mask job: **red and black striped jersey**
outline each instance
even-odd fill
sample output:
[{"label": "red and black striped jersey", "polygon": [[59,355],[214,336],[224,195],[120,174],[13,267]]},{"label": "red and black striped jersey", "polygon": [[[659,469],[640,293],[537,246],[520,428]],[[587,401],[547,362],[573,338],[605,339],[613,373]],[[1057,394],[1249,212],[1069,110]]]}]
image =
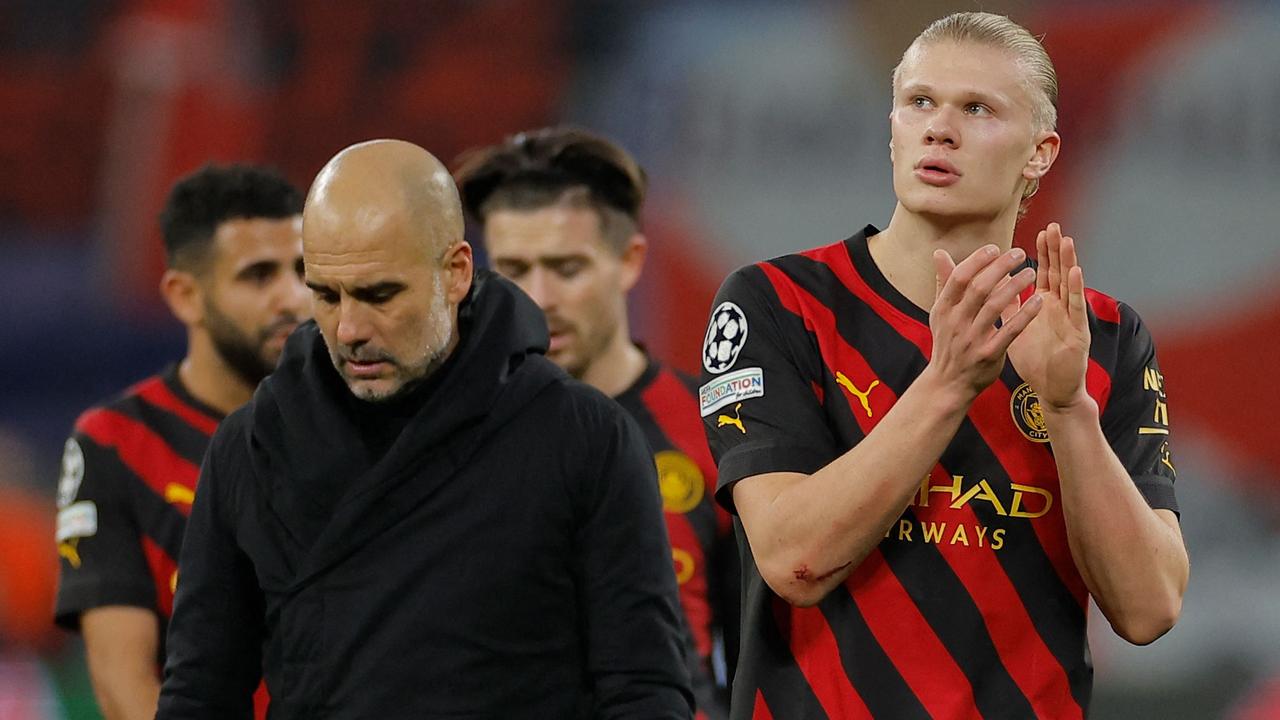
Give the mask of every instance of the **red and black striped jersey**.
[{"label": "red and black striped jersey", "polygon": [[643,430],[655,458],[681,602],[700,662],[693,682],[699,707],[714,717],[718,716],[710,666],[715,626],[737,618],[724,605],[736,602],[736,597],[725,597],[717,586],[726,562],[733,563],[730,517],[715,503],[716,471],[697,413],[696,383],[651,359],[639,379],[615,398]]},{"label": "red and black striped jersey", "polygon": [[[1086,637],[1088,593],[1068,548],[1056,467],[1037,397],[1009,363],[998,380],[975,400],[955,436],[899,520],[849,578],[813,608],[792,607],[765,584],[742,541],[743,623],[732,709],[733,718],[1081,718],[1088,708],[1093,678]],[[732,511],[732,484],[765,472],[815,472],[863,440],[926,366],[932,350],[928,314],[897,292],[876,267],[867,249],[870,226],[847,241],[745,267],[730,276],[719,291],[704,347],[700,409],[719,471],[718,500]],[[1088,393],[1098,402],[1103,433],[1150,506],[1177,511],[1165,391],[1150,336],[1133,310],[1100,293],[1088,291],[1092,343],[1086,381]]]},{"label": "red and black striped jersey", "polygon": [[171,613],[179,553],[202,458],[221,415],[191,397],[180,384],[175,367],[135,385],[112,402],[86,411],[79,417],[65,447],[58,493],[57,543],[62,566],[56,604],[56,622],[69,629],[78,629],[81,614],[89,609],[109,605],[138,606],[156,611],[163,631]]}]

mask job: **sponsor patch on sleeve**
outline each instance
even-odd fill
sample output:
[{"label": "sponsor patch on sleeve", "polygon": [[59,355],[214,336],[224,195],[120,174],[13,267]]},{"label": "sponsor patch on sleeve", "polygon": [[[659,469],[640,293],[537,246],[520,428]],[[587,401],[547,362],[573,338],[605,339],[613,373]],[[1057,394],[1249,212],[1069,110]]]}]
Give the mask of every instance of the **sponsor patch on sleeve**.
[{"label": "sponsor patch on sleeve", "polygon": [[763,373],[760,367],[741,369],[714,379],[701,387],[699,393],[701,415],[705,417],[730,404],[748,399],[765,396]]},{"label": "sponsor patch on sleeve", "polygon": [[57,488],[57,508],[65,508],[73,502],[83,479],[85,470],[85,461],[83,452],[77,441],[73,438],[69,438],[65,443],[64,452],[61,463],[61,472]]},{"label": "sponsor patch on sleeve", "polygon": [[96,534],[98,527],[98,515],[95,503],[91,501],[80,501],[66,507],[58,512],[56,523],[56,541],[61,543],[73,538],[89,537]]}]

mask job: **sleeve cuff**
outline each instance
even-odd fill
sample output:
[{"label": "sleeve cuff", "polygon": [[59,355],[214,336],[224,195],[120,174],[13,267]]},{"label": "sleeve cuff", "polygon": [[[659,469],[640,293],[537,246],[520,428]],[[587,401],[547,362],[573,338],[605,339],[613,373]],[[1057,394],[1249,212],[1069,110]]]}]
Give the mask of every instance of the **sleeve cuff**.
[{"label": "sleeve cuff", "polygon": [[786,446],[770,445],[741,445],[732,449],[720,458],[716,499],[724,509],[736,516],[737,512],[732,499],[732,486],[739,480],[761,474],[776,472],[793,472],[810,474],[820,469],[832,460],[830,453],[811,447],[791,445]]},{"label": "sleeve cuff", "polygon": [[1169,510],[1180,516],[1172,479],[1161,475],[1152,475],[1135,476],[1133,480],[1135,485],[1150,507],[1154,509],[1164,509]]},{"label": "sleeve cuff", "polygon": [[69,631],[79,631],[81,614],[91,609],[108,606],[127,606],[138,607],[158,612],[155,587],[148,586],[107,584],[100,582],[63,584],[58,593],[54,618],[55,624]]}]

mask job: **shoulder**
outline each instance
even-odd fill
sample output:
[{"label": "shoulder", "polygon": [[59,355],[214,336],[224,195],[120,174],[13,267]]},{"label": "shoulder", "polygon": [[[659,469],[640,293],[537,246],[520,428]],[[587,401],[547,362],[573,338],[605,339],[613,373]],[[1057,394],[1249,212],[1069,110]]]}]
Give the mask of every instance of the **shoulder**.
[{"label": "shoulder", "polygon": [[90,407],[79,415],[74,424],[74,433],[84,436],[101,445],[113,445],[115,440],[128,432],[139,424],[147,424],[145,409],[147,404],[144,396],[147,392],[163,385],[163,376],[155,375],[136,383],[112,398]]}]

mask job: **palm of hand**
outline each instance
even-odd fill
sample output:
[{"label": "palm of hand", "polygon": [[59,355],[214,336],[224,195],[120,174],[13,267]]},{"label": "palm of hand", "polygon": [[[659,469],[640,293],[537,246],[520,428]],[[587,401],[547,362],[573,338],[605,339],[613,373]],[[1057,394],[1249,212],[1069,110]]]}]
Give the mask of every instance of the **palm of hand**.
[{"label": "palm of hand", "polygon": [[1083,273],[1076,261],[1074,243],[1070,237],[1063,237],[1057,224],[1052,224],[1037,237],[1038,261],[1036,291],[1043,303],[1040,313],[1010,345],[1007,356],[1018,374],[1029,384],[1045,407],[1065,407],[1083,395],[1091,339],[1084,293]]}]

